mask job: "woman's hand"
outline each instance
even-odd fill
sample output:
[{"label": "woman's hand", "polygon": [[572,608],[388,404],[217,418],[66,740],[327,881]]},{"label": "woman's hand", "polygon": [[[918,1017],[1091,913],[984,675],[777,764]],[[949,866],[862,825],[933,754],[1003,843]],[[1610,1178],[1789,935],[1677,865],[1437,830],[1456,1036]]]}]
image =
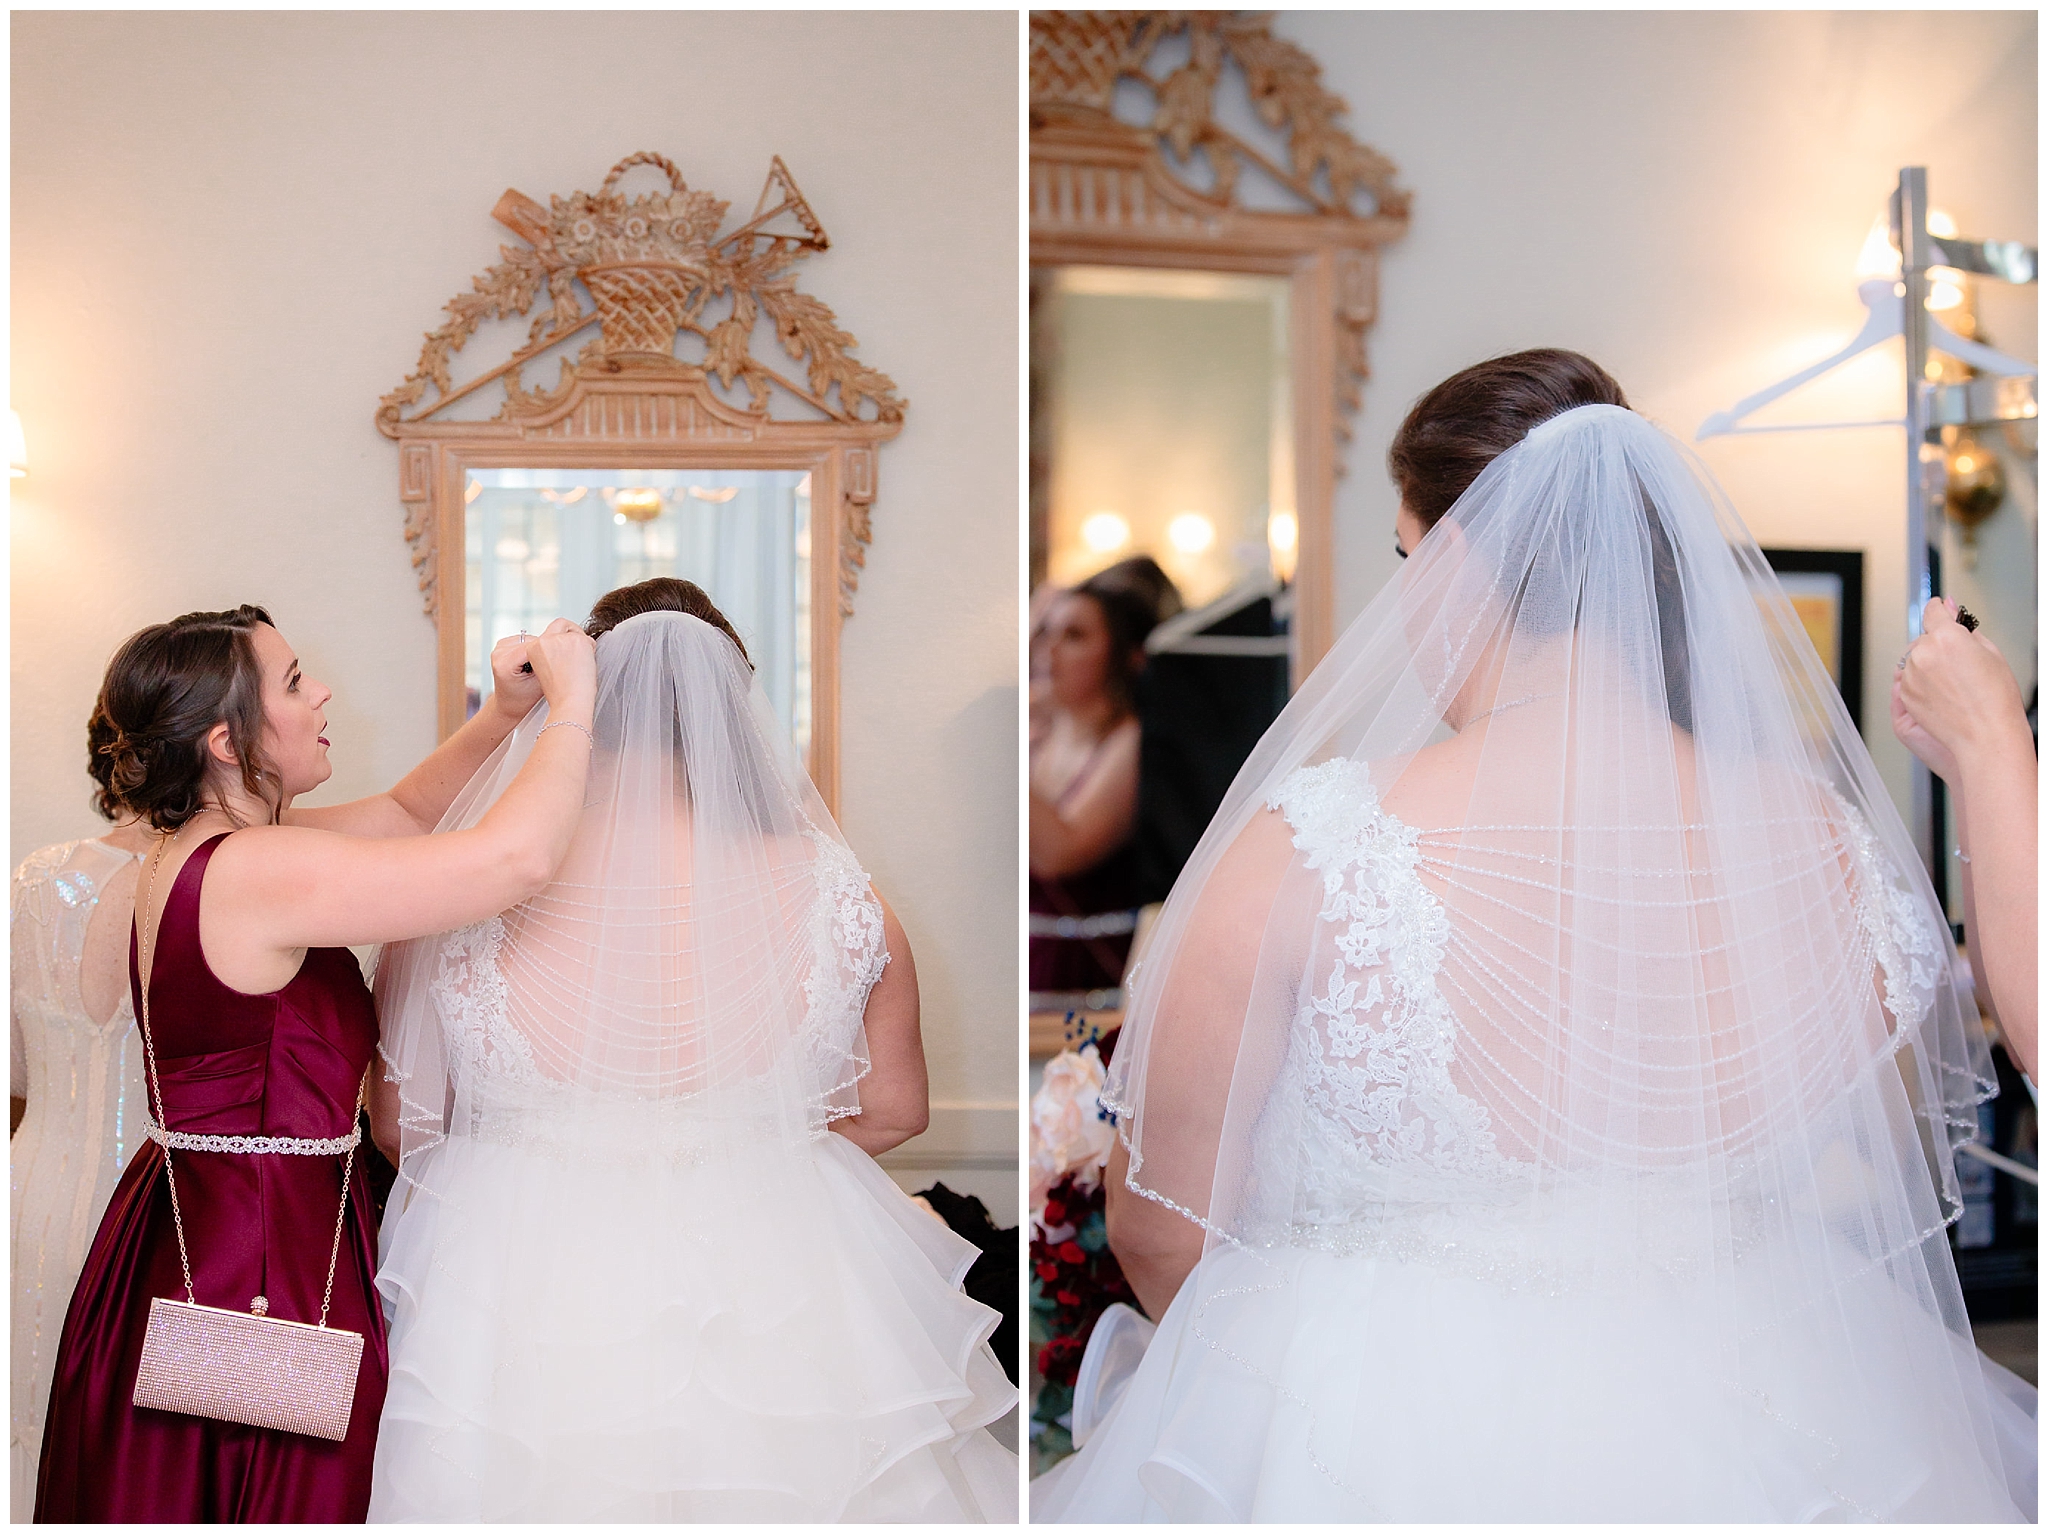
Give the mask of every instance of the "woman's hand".
[{"label": "woman's hand", "polygon": [[544,697],[539,678],[528,666],[528,649],[536,637],[523,633],[501,639],[494,647],[490,658],[493,689],[490,702],[510,724],[517,724]]},{"label": "woman's hand", "polygon": [[1915,720],[1904,702],[1900,679],[1902,672],[1895,675],[1890,694],[1891,723],[1895,736],[1919,760],[1946,783],[1954,787],[1959,777],[1954,756],[1946,747]]},{"label": "woman's hand", "polygon": [[590,712],[595,697],[595,641],[567,619],[555,619],[540,636],[525,642],[525,660],[533,666],[533,678],[549,705],[552,718],[572,717]]},{"label": "woman's hand", "polygon": [[1908,650],[1894,682],[1892,714],[1895,733],[1920,759],[1952,785],[1971,758],[2005,751],[2030,740],[2017,681],[1994,644],[1980,633],[1965,629],[1957,620],[1954,604],[1938,597],[1928,602],[1923,615],[1923,633]]}]

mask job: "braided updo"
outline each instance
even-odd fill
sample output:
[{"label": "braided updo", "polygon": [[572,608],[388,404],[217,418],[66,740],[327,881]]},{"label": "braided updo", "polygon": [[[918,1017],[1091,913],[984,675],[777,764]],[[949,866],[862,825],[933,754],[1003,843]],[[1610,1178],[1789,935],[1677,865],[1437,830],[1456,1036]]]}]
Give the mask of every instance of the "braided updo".
[{"label": "braided updo", "polygon": [[261,798],[265,760],[261,748],[264,718],[260,669],[251,634],[257,624],[272,624],[265,609],[246,604],[227,611],[190,613],[140,631],[125,641],[110,662],[88,726],[89,772],[99,786],[94,798],[97,811],[110,821],[139,816],[159,831],[174,832],[205,807],[205,791],[212,762],[206,739],[214,727],[225,722],[246,791]]}]

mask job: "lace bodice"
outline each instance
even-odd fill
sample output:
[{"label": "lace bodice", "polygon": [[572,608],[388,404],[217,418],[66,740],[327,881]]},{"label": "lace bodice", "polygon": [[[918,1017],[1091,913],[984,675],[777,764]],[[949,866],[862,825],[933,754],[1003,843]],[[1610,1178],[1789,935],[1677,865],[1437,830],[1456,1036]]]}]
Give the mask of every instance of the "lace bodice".
[{"label": "lace bodice", "polygon": [[[1390,1222],[1406,1225],[1399,1244],[1421,1248],[1420,1228],[1458,1206],[1514,1204],[1538,1182],[1538,1166],[1500,1144],[1490,1107],[1461,1087],[1460,1049],[1475,1047],[1447,991],[1446,952],[1458,946],[1462,968],[1512,972],[1502,960],[1512,942],[1462,907],[1454,914],[1424,878],[1454,866],[1431,843],[1460,833],[1421,832],[1383,809],[1366,763],[1339,759],[1293,771],[1267,802],[1285,816],[1303,865],[1319,877],[1315,971],[1300,997],[1284,1063],[1282,1093],[1300,1105],[1302,1120],[1290,1240],[1337,1247],[1387,1244]],[[1881,978],[1896,1049],[1929,1014],[1944,945],[1866,822],[1846,801],[1833,794],[1835,844],[1849,870],[1847,912]],[[1458,988],[1461,1005],[1475,1004],[1471,989]]]},{"label": "lace bodice", "polygon": [[1390,1176],[1421,1172],[1494,1184],[1512,1180],[1515,1170],[1497,1149],[1488,1111],[1457,1088],[1452,1076],[1459,1026],[1437,982],[1451,931],[1447,912],[1420,877],[1419,832],[1383,811],[1365,764],[1342,759],[1298,770],[1284,781],[1269,803],[1285,815],[1306,866],[1322,876],[1318,925],[1329,929],[1329,964],[1300,1002],[1288,1060],[1308,1117],[1300,1220],[1310,1225],[1353,1216],[1362,1201],[1376,1203]]},{"label": "lace bodice", "polygon": [[[813,833],[809,896],[803,903],[806,960],[801,1027],[769,1069],[701,1091],[689,1083],[603,1092],[602,1124],[589,1123],[592,1094],[564,1081],[517,1023],[507,946],[516,941],[505,916],[491,918],[443,939],[440,966],[430,982],[459,1110],[468,1109],[464,1132],[497,1142],[560,1153],[608,1154],[606,1146],[683,1154],[702,1143],[775,1131],[793,1109],[815,1124],[859,1111],[846,1085],[866,1069],[859,1037],[867,996],[888,962],[881,907],[852,851],[832,838]],[[526,963],[537,985],[559,986],[544,958]],[[527,934],[533,947],[546,950],[550,936]]]},{"label": "lace bodice", "polygon": [[59,1333],[80,1267],[121,1171],[141,1142],[146,1107],[141,1049],[127,992],[104,1024],[89,1018],[80,994],[80,960],[86,932],[108,884],[131,862],[131,855],[95,839],[48,847],[28,857],[14,876],[11,903],[12,1049],[10,1087],[28,1106],[11,1146],[12,1355],[11,1408],[16,1519],[25,1519],[34,1492],[35,1458]]}]

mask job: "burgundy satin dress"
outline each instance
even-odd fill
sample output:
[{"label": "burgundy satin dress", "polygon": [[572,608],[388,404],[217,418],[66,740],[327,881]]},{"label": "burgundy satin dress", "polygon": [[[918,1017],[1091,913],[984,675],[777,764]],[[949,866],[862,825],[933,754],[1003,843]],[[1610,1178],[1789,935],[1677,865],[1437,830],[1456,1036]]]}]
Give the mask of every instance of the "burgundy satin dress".
[{"label": "burgundy satin dress", "polygon": [[[386,1331],[374,1297],[375,1219],[363,1165],[369,1145],[358,1150],[327,1324],[363,1333],[365,1341],[347,1440],[337,1442],[133,1406],[132,1397],[151,1298],[185,1294],[160,1146],[145,1140],[115,1190],[80,1277],[60,1337],[34,1508],[37,1522],[362,1522],[367,1514],[372,1459],[387,1379]],[[214,977],[199,947],[198,916],[201,883],[220,836],[198,847],[181,869],[164,908],[149,994],[168,1126],[186,1132],[325,1139],[349,1133],[359,1083],[373,1055],[378,1030],[371,996],[348,949],[313,949],[288,985],[264,996],[237,992]],[[176,1185],[200,1304],[245,1311],[256,1294],[267,1296],[271,1316],[317,1321],[341,1195],[341,1157],[177,1152]],[[131,991],[137,990],[135,945],[131,936]]]}]

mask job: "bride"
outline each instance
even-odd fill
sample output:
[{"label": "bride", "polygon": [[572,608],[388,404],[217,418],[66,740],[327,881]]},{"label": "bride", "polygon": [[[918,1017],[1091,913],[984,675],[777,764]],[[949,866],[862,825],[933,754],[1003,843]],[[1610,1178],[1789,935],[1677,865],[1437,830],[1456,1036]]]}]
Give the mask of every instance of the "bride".
[{"label": "bride", "polygon": [[[403,1172],[384,1226],[378,1283],[390,1318],[392,1374],[374,1468],[371,1521],[1012,1521],[1016,1459],[982,1430],[1017,1399],[985,1342],[999,1317],[957,1291],[976,1250],[903,1195],[868,1157],[921,1128],[925,1104],[915,982],[901,934],[814,792],[724,619],[690,583],[661,578],[610,594],[592,615],[599,676],[586,807],[557,880],[537,897],[477,926],[387,950],[376,984],[387,1079],[376,1113]],[[537,709],[457,797],[442,830],[483,816],[546,726]]]},{"label": "bride", "polygon": [[1941,911],[1861,740],[1749,534],[1698,465],[1582,356],[1546,350],[1481,363],[1423,397],[1393,442],[1404,568],[1324,660],[1248,761],[1169,900],[1138,971],[1108,1087],[1123,1142],[1110,1167],[1110,1242],[1159,1330],[1121,1396],[1078,1453],[1034,1484],[1036,1520],[1563,1521],[2030,1520],[2034,1517],[2034,1392],[1975,1351],[1944,1229],[1960,1210],[1952,1159],[1996,1082]]}]

